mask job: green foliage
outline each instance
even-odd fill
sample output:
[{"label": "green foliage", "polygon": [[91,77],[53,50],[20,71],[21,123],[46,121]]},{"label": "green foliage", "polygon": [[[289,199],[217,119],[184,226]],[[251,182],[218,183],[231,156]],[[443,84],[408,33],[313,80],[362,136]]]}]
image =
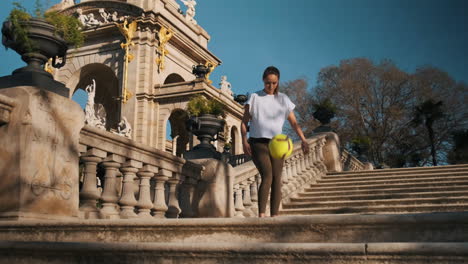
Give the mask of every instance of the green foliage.
[{"label": "green foliage", "polygon": [[72,44],[76,47],[82,46],[84,42],[84,36],[81,30],[82,26],[80,22],[76,17],[63,15],[55,11],[45,13],[44,18],[45,16],[46,21],[50,23],[56,27],[56,33],[64,39],[67,43]]},{"label": "green foliage", "polygon": [[7,19],[11,23],[13,28],[15,29],[13,33],[14,38],[16,39],[18,43],[22,43],[26,49],[29,51],[33,50],[33,45],[31,41],[27,36],[28,28],[20,23],[23,21],[28,21],[32,17],[20,3],[14,1],[13,5],[14,7],[11,11]]},{"label": "green foliage", "polygon": [[225,117],[225,105],[220,102],[214,99],[207,99],[206,97],[199,95],[198,95],[194,97],[188,102],[187,109],[187,110],[191,116],[199,116],[205,114],[212,114],[212,115]]},{"label": "green foliage", "polygon": [[13,8],[8,16],[7,20],[11,22],[14,29],[13,34],[14,38],[25,47],[27,51],[34,51],[34,45],[28,37],[28,27],[22,22],[27,21],[34,17],[35,18],[45,19],[49,23],[55,26],[57,35],[63,38],[67,43],[76,47],[80,47],[84,42],[84,36],[81,30],[82,25],[76,17],[64,15],[54,11],[46,13],[44,13],[44,9],[41,0],[36,0],[36,2],[33,14],[28,13],[26,9],[18,2],[13,2]]}]

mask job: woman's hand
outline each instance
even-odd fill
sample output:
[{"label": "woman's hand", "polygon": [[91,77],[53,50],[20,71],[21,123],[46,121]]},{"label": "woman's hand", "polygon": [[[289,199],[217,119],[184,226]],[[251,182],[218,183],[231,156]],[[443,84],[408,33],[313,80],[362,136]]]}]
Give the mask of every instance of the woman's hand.
[{"label": "woman's hand", "polygon": [[301,147],[304,154],[308,154],[309,152],[309,145],[307,141],[305,140],[303,140],[301,144]]},{"label": "woman's hand", "polygon": [[246,139],[242,141],[243,143],[243,148],[244,154],[249,155],[247,156],[252,156],[252,153],[250,145]]}]

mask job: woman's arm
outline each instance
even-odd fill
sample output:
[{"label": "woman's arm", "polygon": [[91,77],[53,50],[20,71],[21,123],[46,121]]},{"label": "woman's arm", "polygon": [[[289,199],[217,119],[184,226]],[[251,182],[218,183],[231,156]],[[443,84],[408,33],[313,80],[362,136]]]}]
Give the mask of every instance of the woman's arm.
[{"label": "woman's arm", "polygon": [[295,115],[293,111],[291,111],[287,118],[291,126],[295,131],[301,140],[302,141],[301,146],[304,153],[307,154],[309,151],[309,146],[307,141],[298,123],[297,122]]},{"label": "woman's arm", "polygon": [[244,114],[242,119],[241,128],[242,142],[244,153],[250,156],[252,155],[252,154],[249,142],[248,144],[247,134],[247,130],[248,122],[249,122],[251,118],[249,110],[249,105],[245,105],[244,108],[245,109]]}]

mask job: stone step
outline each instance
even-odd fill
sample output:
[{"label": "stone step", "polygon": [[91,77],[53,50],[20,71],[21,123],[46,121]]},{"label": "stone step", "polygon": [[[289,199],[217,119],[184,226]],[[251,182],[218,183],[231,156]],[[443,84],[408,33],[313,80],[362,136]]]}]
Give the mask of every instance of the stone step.
[{"label": "stone step", "polygon": [[425,177],[409,178],[402,178],[404,177],[389,179],[370,179],[363,181],[350,181],[328,182],[319,182],[315,185],[322,187],[326,187],[330,186],[332,187],[345,186],[356,185],[363,186],[367,185],[388,184],[408,183],[435,182],[453,181],[460,180],[464,180],[468,182],[468,174],[457,176],[447,176],[437,177],[429,176]]},{"label": "stone step", "polygon": [[359,176],[345,177],[330,177],[326,176],[319,180],[317,180],[317,183],[336,183],[355,182],[380,180],[413,179],[419,179],[435,177],[443,178],[447,177],[460,176],[468,176],[468,169],[463,171],[455,172],[419,173],[409,174],[403,175],[399,174],[391,175],[374,175],[371,177],[367,176],[363,177]]},{"label": "stone step", "polygon": [[385,195],[400,194],[425,193],[437,192],[454,191],[464,191],[468,190],[468,183],[463,184],[459,183],[448,186],[440,186],[437,184],[426,186],[420,186],[422,187],[414,186],[405,186],[402,188],[395,188],[386,186],[386,188],[372,189],[372,188],[353,190],[327,190],[326,192],[322,191],[313,191],[318,186],[314,185],[309,188],[305,188],[309,191],[306,192],[298,193],[298,197],[308,197],[312,198],[319,197],[323,197],[340,196],[344,197],[348,195],[372,195],[381,194]]},{"label": "stone step", "polygon": [[417,264],[428,263],[465,263],[468,256],[468,243],[342,243],[266,243],[238,242],[218,243],[214,242],[204,243],[105,243],[61,242],[22,242],[0,241],[0,263],[34,263],[38,264],[79,263],[165,263],[180,264],[221,263],[231,264],[244,263],[272,264],[283,263],[316,263],[321,264],[370,263],[374,264],[403,263]]},{"label": "stone step", "polygon": [[352,171],[334,172],[330,172],[326,174],[329,176],[343,176],[350,175],[348,176],[359,175],[376,175],[389,174],[391,175],[396,173],[399,174],[409,174],[417,172],[428,172],[445,171],[456,170],[454,171],[461,170],[468,170],[468,164],[461,164],[459,165],[452,165],[432,167],[424,167],[402,168],[378,169],[374,170],[362,171]]},{"label": "stone step", "polygon": [[437,186],[453,186],[468,185],[468,179],[462,178],[464,179],[457,180],[445,181],[441,179],[436,179],[419,182],[397,183],[388,183],[370,184],[366,184],[342,186],[330,186],[312,185],[311,187],[305,188],[304,192],[318,192],[339,191],[362,190],[376,190],[382,188],[407,188],[411,189],[415,187],[429,187],[429,188]]},{"label": "stone step", "polygon": [[303,215],[326,214],[387,214],[396,213],[400,214],[405,213],[420,213],[443,212],[463,212],[468,211],[468,203],[447,203],[442,205],[427,204],[407,205],[376,206],[349,206],[345,207],[341,206],[333,206],[317,208],[283,209],[280,211],[280,215]]},{"label": "stone step", "polygon": [[397,199],[410,198],[415,199],[419,198],[442,197],[453,197],[468,196],[468,190],[465,186],[465,188],[460,188],[460,191],[441,191],[435,192],[431,191],[425,192],[415,192],[412,189],[411,192],[386,192],[376,191],[372,193],[362,194],[345,194],[333,196],[321,196],[309,197],[301,195],[298,197],[289,198],[291,202],[313,202],[324,201],[359,200],[367,200],[390,199]]},{"label": "stone step", "polygon": [[468,212],[417,214],[345,215],[333,215],[283,216],[268,218],[244,218],[170,219],[109,220],[53,221],[0,221],[0,240],[7,241],[75,242],[123,243],[127,242],[162,243],[209,243],[213,242],[226,243],[232,242],[279,243],[355,243],[378,242],[468,242]]},{"label": "stone step", "polygon": [[344,199],[335,201],[309,201],[305,202],[293,201],[289,203],[283,204],[283,209],[298,208],[296,209],[305,208],[316,208],[339,207],[347,207],[382,206],[407,205],[418,205],[420,204],[425,205],[429,204],[436,205],[441,205],[449,203],[454,204],[460,203],[461,204],[468,204],[468,196],[459,197],[419,198],[388,199],[362,200],[358,200],[348,201]]}]

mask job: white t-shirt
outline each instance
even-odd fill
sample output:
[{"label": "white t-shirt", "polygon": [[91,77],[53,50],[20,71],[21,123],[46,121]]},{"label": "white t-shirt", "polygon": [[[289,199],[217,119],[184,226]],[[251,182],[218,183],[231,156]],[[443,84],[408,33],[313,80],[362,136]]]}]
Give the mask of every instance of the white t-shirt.
[{"label": "white t-shirt", "polygon": [[254,138],[273,138],[276,134],[281,134],[284,122],[287,118],[291,111],[295,108],[295,104],[291,102],[291,101],[287,95],[279,92],[277,95],[269,95],[262,90],[251,94],[247,100],[246,105],[249,105],[249,110],[251,117],[249,135]]}]

